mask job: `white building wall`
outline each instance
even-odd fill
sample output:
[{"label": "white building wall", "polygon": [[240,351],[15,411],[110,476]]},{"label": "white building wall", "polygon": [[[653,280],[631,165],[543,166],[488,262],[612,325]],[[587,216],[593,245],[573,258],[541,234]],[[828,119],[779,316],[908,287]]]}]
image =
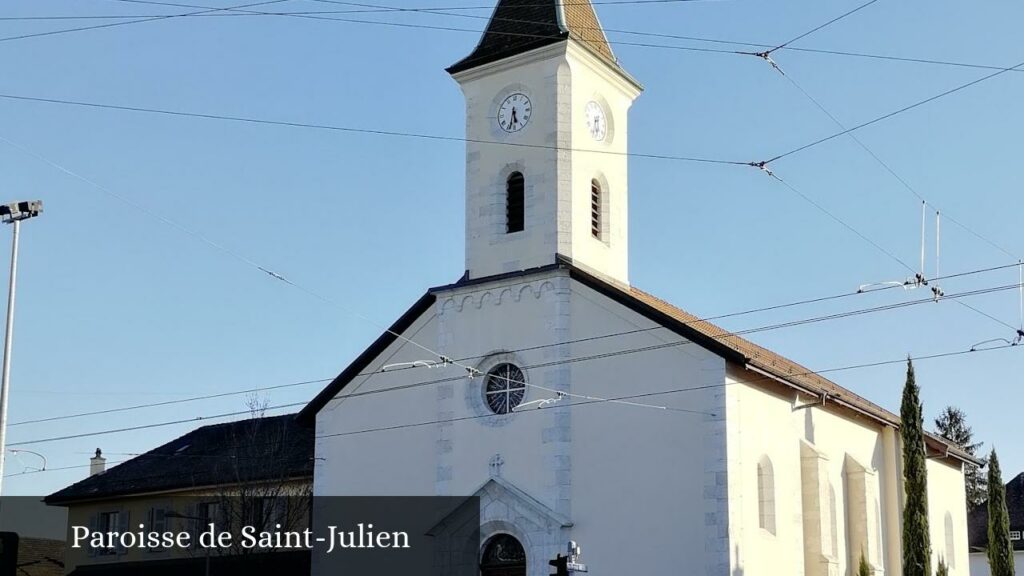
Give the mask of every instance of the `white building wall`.
[{"label": "white building wall", "polygon": [[948,563],[950,576],[967,576],[970,570],[967,526],[966,488],[960,462],[951,458],[932,458],[927,461],[929,512],[929,531],[931,543],[933,569],[937,567],[940,556]]},{"label": "white building wall", "polygon": [[[485,523],[484,540],[495,529],[508,530],[524,541],[530,561],[530,576],[548,575],[547,563],[571,538],[583,545],[584,560],[596,576],[635,573],[676,573],[684,565],[700,573],[724,576],[728,573],[727,530],[717,524],[726,514],[724,429],[723,360],[692,344],[568,363],[555,362],[679,341],[679,337],[568,278],[565,271],[463,288],[439,295],[434,310],[410,329],[411,338],[454,359],[485,355],[473,364],[485,369],[493,361],[512,360],[524,369],[529,383],[599,399],[691,388],[697,389],[653,396],[636,401],[682,409],[674,411],[568,398],[550,408],[497,417],[484,415],[480,377],[334,401],[318,416],[317,467],[315,485],[316,494],[472,495],[494,473],[573,523],[570,530],[540,533],[527,526]],[[361,392],[459,375],[461,368],[422,369],[372,375],[358,388]],[[387,362],[426,360],[424,351],[396,343],[387,351]],[[460,421],[352,435],[337,434],[409,423],[468,418]],[[628,335],[536,349],[538,345],[645,329],[657,328]],[[524,401],[555,397],[553,393],[531,387]],[[498,472],[490,464],[498,454],[503,463]]]},{"label": "white building wall", "polygon": [[[813,401],[808,397],[797,400],[795,391],[781,386],[773,387],[764,377],[737,367],[728,372],[729,487],[732,537],[732,571],[747,576],[815,573],[805,569],[805,557],[802,504],[801,441],[806,441],[827,459],[820,463],[828,482],[836,495],[835,539],[837,546],[832,560],[819,568],[829,574],[849,574],[859,560],[860,550],[854,550],[850,543],[869,539],[874,545],[867,552],[876,573],[887,572],[892,563],[883,544],[892,538],[888,515],[899,513],[887,504],[885,474],[897,473],[885,462],[881,426],[872,421],[834,413],[832,408],[811,407],[794,409]],[[757,476],[757,462],[764,456],[770,457],[774,470],[776,535],[760,528]],[[851,472],[857,469],[851,460],[873,471],[875,478],[868,480],[865,497],[853,498],[850,489]],[[877,503],[881,518],[868,514],[868,526],[851,521],[850,504],[854,500],[869,510]],[[829,540],[831,528],[826,522],[822,539]],[[851,532],[866,529],[859,537]]]},{"label": "white building wall", "polygon": [[[969,576],[991,576],[991,571],[986,552],[971,552],[969,560]],[[1024,567],[1024,551],[1014,551],[1014,563],[1015,567]]]},{"label": "white building wall", "polygon": [[[571,257],[581,264],[623,282],[628,282],[627,133],[627,112],[640,89],[582,47],[571,41],[535,50],[454,75],[465,95],[467,120],[466,229],[466,267],[472,279],[554,263],[556,253]],[[506,97],[519,91],[531,99],[533,114],[527,126],[517,133],[507,133],[496,124],[496,109]],[[525,174],[525,230],[506,234],[506,179],[515,170]],[[608,196],[607,239],[593,239],[590,230],[590,184],[595,178],[602,182]],[[605,141],[596,143],[587,133],[585,106],[592,100],[600,102],[612,124]]]}]

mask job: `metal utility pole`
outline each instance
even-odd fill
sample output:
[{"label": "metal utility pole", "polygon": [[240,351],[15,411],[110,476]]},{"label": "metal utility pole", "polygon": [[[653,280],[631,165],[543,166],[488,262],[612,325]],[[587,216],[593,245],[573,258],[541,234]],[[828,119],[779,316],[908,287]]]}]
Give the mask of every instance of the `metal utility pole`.
[{"label": "metal utility pole", "polygon": [[0,218],[4,223],[13,224],[13,235],[11,265],[2,367],[2,382],[0,382],[0,494],[2,494],[2,487],[6,449],[6,434],[10,368],[12,347],[18,249],[19,243],[20,221],[40,215],[43,209],[41,200],[14,203],[0,206]]}]

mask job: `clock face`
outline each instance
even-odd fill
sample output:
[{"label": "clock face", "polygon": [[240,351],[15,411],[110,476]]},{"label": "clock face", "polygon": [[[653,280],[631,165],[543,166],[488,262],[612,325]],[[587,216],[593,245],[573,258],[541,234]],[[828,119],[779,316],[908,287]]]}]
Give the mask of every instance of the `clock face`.
[{"label": "clock face", "polygon": [[588,131],[595,141],[603,141],[607,135],[607,123],[605,113],[602,107],[596,101],[591,101],[586,106],[585,111]]},{"label": "clock face", "polygon": [[513,93],[506,98],[501,104],[498,109],[497,116],[499,125],[505,132],[512,133],[518,132],[525,128],[529,122],[532,112],[532,105],[530,99],[525,95],[521,93]]}]

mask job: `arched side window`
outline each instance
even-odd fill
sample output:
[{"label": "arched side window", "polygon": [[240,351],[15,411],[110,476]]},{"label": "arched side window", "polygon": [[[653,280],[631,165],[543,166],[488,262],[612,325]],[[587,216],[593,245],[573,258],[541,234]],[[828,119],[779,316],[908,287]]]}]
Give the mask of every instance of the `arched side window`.
[{"label": "arched side window", "polygon": [[944,521],[945,527],[945,561],[949,568],[955,568],[956,564],[954,529],[953,520],[950,512],[946,512]]},{"label": "arched side window", "polygon": [[514,172],[508,176],[506,183],[506,233],[512,233],[519,232],[524,230],[525,217],[525,188],[524,177],[521,172]]},{"label": "arched side window", "polygon": [[771,461],[766,457],[762,457],[757,467],[758,493],[759,527],[774,535],[776,534],[775,488],[774,487],[774,473]]},{"label": "arched side window", "polygon": [[508,534],[497,534],[489,539],[484,546],[481,556],[480,575],[485,576],[526,576],[526,555],[522,544],[514,537]]},{"label": "arched side window", "polygon": [[597,239],[603,240],[603,230],[602,211],[603,191],[600,182],[596,179],[591,180],[591,228],[592,236]]}]

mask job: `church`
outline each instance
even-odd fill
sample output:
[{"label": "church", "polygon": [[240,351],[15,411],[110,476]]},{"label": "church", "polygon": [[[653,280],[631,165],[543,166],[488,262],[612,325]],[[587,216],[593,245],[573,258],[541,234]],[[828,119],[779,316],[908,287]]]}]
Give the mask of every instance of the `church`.
[{"label": "church", "polygon": [[[550,574],[549,562],[573,540],[582,548],[581,559],[593,575],[666,574],[713,576],[851,576],[863,556],[875,574],[901,575],[902,458],[898,416],[790,360],[734,335],[630,284],[628,254],[628,112],[643,88],[618,62],[589,0],[499,0],[482,38],[470,54],[446,70],[463,90],[466,106],[465,274],[449,285],[431,288],[305,407],[299,417],[317,430],[314,495],[480,496],[480,575],[537,576]],[[968,575],[968,546],[963,469],[973,458],[935,436],[927,439],[932,566],[942,557],[956,576]]]}]

